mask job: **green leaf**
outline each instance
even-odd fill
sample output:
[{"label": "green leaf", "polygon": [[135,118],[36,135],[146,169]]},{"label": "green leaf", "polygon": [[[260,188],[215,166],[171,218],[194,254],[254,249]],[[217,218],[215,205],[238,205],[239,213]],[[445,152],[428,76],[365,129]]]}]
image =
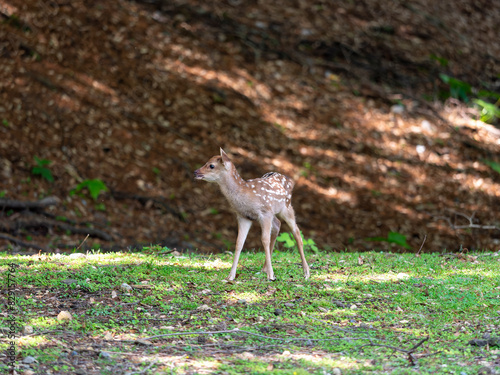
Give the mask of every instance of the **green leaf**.
[{"label": "green leaf", "polygon": [[285,231],[278,236],[276,240],[279,242],[283,243],[283,244],[285,247],[290,248],[295,246],[295,242],[291,235]]},{"label": "green leaf", "polygon": [[52,161],[45,159],[41,159],[36,156],[34,156],[35,161],[38,166],[41,167],[47,166],[51,164],[52,162]]},{"label": "green leaf", "polygon": [[498,173],[500,173],[500,163],[495,162],[490,160],[485,159],[484,161],[483,159],[484,164],[488,165],[491,168]]},{"label": "green leaf", "polygon": [[478,97],[493,98],[497,100],[500,100],[500,94],[498,93],[486,90],[479,90],[477,94]]},{"label": "green leaf", "polygon": [[48,168],[37,166],[39,167],[33,167],[31,173],[34,175],[39,175],[45,179],[50,182],[54,182],[54,179],[51,172]]},{"label": "green leaf", "polygon": [[397,232],[389,232],[387,239],[388,242],[390,243],[394,243],[404,247],[408,249],[412,248],[407,244],[406,240],[406,236]]},{"label": "green leaf", "polygon": [[434,54],[431,54],[430,57],[431,59],[436,61],[443,67],[449,66],[448,65],[449,61],[445,58],[440,57]]},{"label": "green leaf", "polygon": [[109,190],[103,181],[99,179],[87,179],[82,182],[75,187],[70,194],[73,194],[80,191],[85,188],[87,188],[89,192],[91,197],[96,201],[101,192],[105,192]]},{"label": "green leaf", "polygon": [[459,99],[465,102],[469,102],[469,96],[472,92],[472,88],[471,85],[465,82],[449,76],[442,73],[439,75],[442,81],[450,86],[450,96],[454,98]]},{"label": "green leaf", "polygon": [[475,98],[474,103],[481,107],[481,121],[487,123],[488,123],[496,118],[500,118],[500,109],[495,104],[489,103],[480,99],[476,99]]},{"label": "green leaf", "polygon": [[366,238],[365,240],[369,241],[380,242],[384,242],[393,243],[404,247],[411,250],[411,246],[408,245],[406,241],[406,236],[400,233],[396,232],[389,232],[387,238],[383,237],[376,237]]}]

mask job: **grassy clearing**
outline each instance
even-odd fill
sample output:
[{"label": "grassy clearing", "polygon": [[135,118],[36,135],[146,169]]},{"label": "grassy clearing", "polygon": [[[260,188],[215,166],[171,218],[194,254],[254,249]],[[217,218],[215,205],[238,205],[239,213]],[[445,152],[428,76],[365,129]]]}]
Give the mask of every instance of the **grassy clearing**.
[{"label": "grassy clearing", "polygon": [[[498,252],[463,255],[369,253],[317,253],[307,255],[311,268],[311,280],[304,281],[297,253],[276,251],[273,257],[277,282],[269,282],[260,270],[264,261],[263,253],[242,254],[236,282],[225,282],[232,260],[230,255],[171,254],[155,249],[154,254],[137,253],[89,254],[81,258],[59,255],[26,257],[0,254],[0,270],[2,290],[15,291],[16,305],[10,310],[4,310],[0,322],[3,331],[0,350],[6,350],[10,341],[5,333],[13,315],[18,320],[19,332],[15,340],[19,373],[86,374],[145,374],[220,373],[333,374],[336,367],[344,374],[371,373],[414,374],[475,374],[484,366],[500,372],[500,349],[497,345],[500,325],[500,257]],[[69,311],[74,318],[67,322],[59,322],[56,315],[63,310]],[[9,263],[16,263],[19,267],[7,278]],[[473,339],[484,339],[485,346],[469,345]],[[7,306],[6,293],[2,293],[2,306]],[[133,287],[128,291],[121,287],[123,282]]]}]

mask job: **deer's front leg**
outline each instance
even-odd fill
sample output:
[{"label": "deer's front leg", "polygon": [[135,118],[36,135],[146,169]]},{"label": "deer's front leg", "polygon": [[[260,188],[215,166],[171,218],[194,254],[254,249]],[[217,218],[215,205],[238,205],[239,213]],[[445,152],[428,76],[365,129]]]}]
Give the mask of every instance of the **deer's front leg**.
[{"label": "deer's front leg", "polygon": [[271,240],[271,236],[273,217],[264,217],[261,222],[262,236],[262,243],[264,248],[265,254],[265,267],[266,267],[265,271],[267,274],[267,279],[274,282],[275,278],[272,266],[271,257],[271,251],[270,246]]},{"label": "deer's front leg", "polygon": [[229,276],[226,279],[230,281],[235,279],[237,266],[238,265],[239,257],[247,236],[250,228],[253,222],[249,220],[242,217],[238,216],[238,233],[233,263]]}]

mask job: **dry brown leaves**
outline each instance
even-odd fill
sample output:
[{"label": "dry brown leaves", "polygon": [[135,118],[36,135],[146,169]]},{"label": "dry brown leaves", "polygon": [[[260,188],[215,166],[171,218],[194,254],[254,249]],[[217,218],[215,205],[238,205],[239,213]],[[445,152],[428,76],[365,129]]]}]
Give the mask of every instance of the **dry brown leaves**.
[{"label": "dry brown leaves", "polygon": [[[115,238],[111,243],[92,238],[87,244],[129,246],[138,243],[162,243],[178,247],[193,246],[208,252],[235,238],[236,223],[216,188],[192,181],[192,171],[222,146],[231,154],[244,179],[259,176],[270,170],[280,170],[297,180],[294,198],[298,221],[305,236],[334,249],[369,249],[375,246],[366,237],[386,236],[390,230],[406,234],[409,244],[416,250],[427,233],[425,251],[454,250],[462,244],[470,248],[497,248],[500,231],[453,229],[441,218],[449,209],[474,216],[479,224],[499,225],[499,176],[481,162],[485,159],[498,160],[499,143],[494,131],[472,120],[464,107],[427,104],[419,98],[436,95],[441,84],[436,74],[442,70],[476,86],[481,81],[493,83],[499,71],[500,46],[495,41],[500,12],[493,4],[486,13],[473,1],[417,1],[391,4],[378,0],[334,3],[297,1],[285,6],[268,2],[140,1],[65,1],[13,0],[0,2],[0,115],[2,139],[0,146],[0,188],[9,199],[35,200],[50,193],[64,202],[49,213],[109,231]],[[133,194],[144,199],[120,198],[108,193],[97,201],[68,194],[81,180],[93,178],[102,179],[112,191]],[[15,234],[51,248],[80,244],[84,236],[56,230],[31,233],[20,229]],[[51,184],[31,174],[35,156],[49,160],[56,181]],[[253,231],[247,246],[259,246],[258,231]],[[447,59],[450,65],[443,69],[430,55]],[[163,204],[146,197],[163,197]],[[6,211],[0,220],[12,220]]]}]

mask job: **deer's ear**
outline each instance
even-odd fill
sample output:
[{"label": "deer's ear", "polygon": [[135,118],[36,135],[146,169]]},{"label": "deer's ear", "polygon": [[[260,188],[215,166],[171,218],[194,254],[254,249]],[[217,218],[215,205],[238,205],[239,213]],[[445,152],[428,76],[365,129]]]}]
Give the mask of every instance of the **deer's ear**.
[{"label": "deer's ear", "polygon": [[226,169],[229,169],[231,165],[231,162],[229,158],[222,148],[220,148],[220,152],[223,164]]}]

